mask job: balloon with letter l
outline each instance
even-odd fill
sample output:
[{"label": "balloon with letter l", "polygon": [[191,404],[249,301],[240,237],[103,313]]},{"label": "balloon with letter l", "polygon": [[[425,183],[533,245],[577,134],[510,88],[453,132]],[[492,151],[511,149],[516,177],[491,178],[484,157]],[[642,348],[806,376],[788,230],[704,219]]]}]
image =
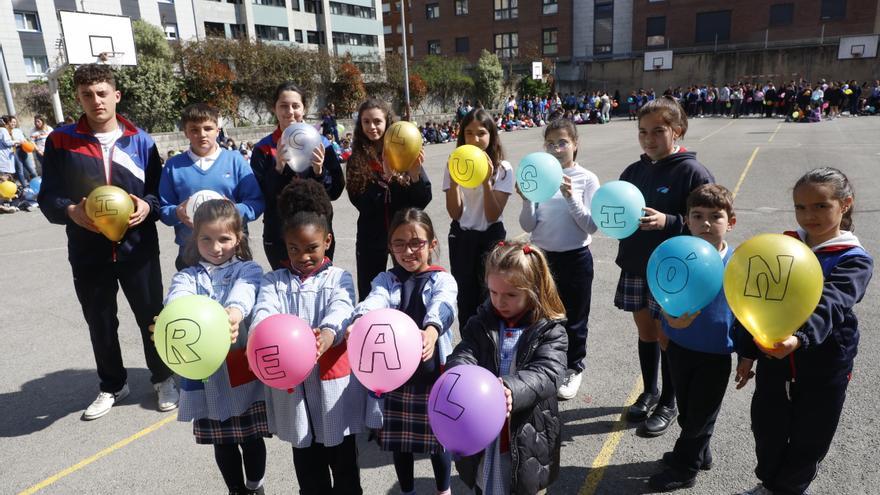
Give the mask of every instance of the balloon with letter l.
[{"label": "balloon with letter l", "polygon": [[412,166],[418,157],[423,145],[423,138],[417,126],[410,122],[406,121],[399,121],[388,127],[384,136],[384,153],[385,159],[392,170],[399,173],[407,172]]},{"label": "balloon with letter l", "polygon": [[728,261],[724,276],[724,290],[727,301],[734,314],[761,346],[769,348],[791,336],[809,317],[815,309],[821,297],[824,283],[824,277],[820,263],[809,247],[799,240],[782,234],[760,234],[741,244]]},{"label": "balloon with letter l", "polygon": [[681,235],[664,241],[654,251],[649,258],[646,273],[647,283],[654,298],[669,315],[677,317],[685,313],[693,314],[713,301],[721,289],[724,273],[724,264],[716,248],[704,240],[695,236]]},{"label": "balloon with letter l", "polygon": [[134,211],[134,204],[128,193],[117,186],[106,185],[95,188],[86,199],[85,206],[86,215],[90,218],[101,233],[111,241],[118,242],[122,240],[128,228],[128,223],[131,215]]},{"label": "balloon with letter l", "polygon": [[562,168],[558,160],[551,154],[544,152],[536,152],[525,156],[520,162],[516,172],[516,179],[520,190],[527,199],[534,203],[540,203],[549,200],[560,188],[563,178]]},{"label": "balloon with letter l", "polygon": [[467,144],[456,148],[449,156],[448,164],[448,168],[451,178],[462,187],[473,188],[479,187],[485,180],[489,172],[488,160],[484,151],[476,146]]},{"label": "balloon with letter l", "polygon": [[186,378],[197,380],[207,379],[220,367],[226,358],[231,344],[229,319],[227,313],[219,303],[204,295],[188,295],[172,300],[160,313],[156,320],[154,334],[154,343],[160,358],[175,373]]},{"label": "balloon with letter l", "polygon": [[643,211],[646,206],[644,196],[637,187],[626,181],[617,180],[605,183],[596,191],[591,202],[591,214],[595,223],[602,232],[610,237],[617,239],[627,238],[638,230]]},{"label": "balloon with letter l", "polygon": [[406,314],[395,309],[384,308],[371,311],[356,320],[347,342],[347,350],[352,370],[360,382],[367,388],[378,394],[382,394],[396,389],[405,383],[413,374],[421,363],[422,334],[415,322]]}]

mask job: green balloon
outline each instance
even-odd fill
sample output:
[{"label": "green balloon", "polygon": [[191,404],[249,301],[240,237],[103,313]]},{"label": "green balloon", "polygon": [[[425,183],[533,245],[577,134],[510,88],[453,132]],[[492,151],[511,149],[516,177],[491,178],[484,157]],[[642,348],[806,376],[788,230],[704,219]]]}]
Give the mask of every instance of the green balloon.
[{"label": "green balloon", "polygon": [[343,124],[338,124],[337,127],[337,131],[339,135],[343,135],[345,131],[345,128]]},{"label": "green balloon", "polygon": [[162,310],[156,321],[154,335],[154,343],[161,359],[170,369],[180,376],[195,380],[207,379],[222,365],[226,358],[231,344],[229,319],[227,313],[219,303],[206,296],[198,295],[190,295],[175,299]]}]

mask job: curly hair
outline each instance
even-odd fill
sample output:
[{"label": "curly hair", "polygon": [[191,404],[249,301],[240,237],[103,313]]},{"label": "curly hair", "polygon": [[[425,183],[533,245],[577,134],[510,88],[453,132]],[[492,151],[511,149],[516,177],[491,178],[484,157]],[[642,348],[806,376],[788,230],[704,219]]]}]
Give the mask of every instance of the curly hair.
[{"label": "curly hair", "polygon": [[329,233],[333,215],[333,209],[331,201],[324,187],[316,181],[309,179],[294,178],[282,191],[278,198],[278,207],[279,215],[283,223],[283,232],[297,229],[305,225],[313,225]]},{"label": "curly hair", "polygon": [[363,129],[361,118],[364,112],[373,109],[379,109],[384,113],[386,130],[398,119],[387,102],[373,98],[368,98],[359,107],[357,112],[358,118],[355,125],[352,147],[352,153],[346,167],[346,182],[350,193],[361,194],[365,191],[369,184],[375,180],[373,171],[370,163],[381,160],[381,156],[383,143],[382,139],[374,142],[369,139]]},{"label": "curly hair", "polygon": [[115,75],[110,66],[98,64],[87,64],[79,67],[75,70],[73,79],[75,88],[82,85],[87,86],[98,83],[105,82],[115,89],[116,85]]}]

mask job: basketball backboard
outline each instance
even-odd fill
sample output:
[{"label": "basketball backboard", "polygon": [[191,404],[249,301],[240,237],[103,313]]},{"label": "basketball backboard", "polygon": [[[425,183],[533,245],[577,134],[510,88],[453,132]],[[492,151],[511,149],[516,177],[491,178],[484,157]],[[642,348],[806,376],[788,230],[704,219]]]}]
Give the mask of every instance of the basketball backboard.
[{"label": "basketball backboard", "polygon": [[59,11],[67,62],[72,65],[80,65],[92,63],[105,63],[118,66],[132,66],[137,64],[131,21],[130,17],[122,16],[66,11]]},{"label": "basketball backboard", "polygon": [[846,59],[873,58],[877,57],[878,51],[878,40],[880,40],[880,35],[869,35],[865,36],[840,37],[838,59]]},{"label": "basketball backboard", "polygon": [[644,52],[644,71],[671,70],[673,61],[673,53],[670,49],[665,51]]}]

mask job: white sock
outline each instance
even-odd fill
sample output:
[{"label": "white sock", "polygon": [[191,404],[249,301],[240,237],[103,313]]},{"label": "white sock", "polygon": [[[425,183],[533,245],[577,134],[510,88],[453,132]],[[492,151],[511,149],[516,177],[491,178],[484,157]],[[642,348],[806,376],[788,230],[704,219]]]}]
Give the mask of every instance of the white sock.
[{"label": "white sock", "polygon": [[249,490],[256,490],[260,488],[263,484],[265,479],[265,476],[264,478],[258,481],[256,481],[246,480],[245,485],[245,487]]}]

